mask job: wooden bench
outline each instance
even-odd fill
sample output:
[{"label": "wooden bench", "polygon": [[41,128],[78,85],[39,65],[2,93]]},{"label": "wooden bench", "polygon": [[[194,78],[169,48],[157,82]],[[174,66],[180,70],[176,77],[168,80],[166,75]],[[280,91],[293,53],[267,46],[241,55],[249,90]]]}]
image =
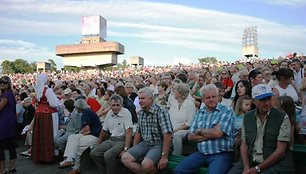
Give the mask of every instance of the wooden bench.
[{"label": "wooden bench", "polygon": [[[169,159],[168,164],[168,169],[174,170],[177,165],[183,160],[187,157],[183,156],[170,155],[168,161]],[[196,174],[208,174],[208,168],[204,167],[201,167],[197,172]]]},{"label": "wooden bench", "polygon": [[[90,156],[90,152],[91,150],[92,149],[88,148],[83,153],[81,157],[80,165],[81,171],[86,171],[83,173],[98,174],[99,174],[99,172],[96,166],[92,160]],[[117,165],[117,169],[116,174],[134,174],[130,170],[123,165],[119,157],[116,161]],[[158,174],[168,174],[172,172],[172,170],[168,168],[161,170],[158,171]]]}]

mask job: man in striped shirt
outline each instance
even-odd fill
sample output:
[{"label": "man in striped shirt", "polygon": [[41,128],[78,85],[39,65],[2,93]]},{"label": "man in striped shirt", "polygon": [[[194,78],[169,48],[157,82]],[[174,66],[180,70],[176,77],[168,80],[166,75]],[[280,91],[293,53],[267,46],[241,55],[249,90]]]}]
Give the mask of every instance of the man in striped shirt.
[{"label": "man in striped shirt", "polygon": [[200,167],[204,166],[208,166],[209,172],[211,174],[224,174],[231,168],[231,164],[233,157],[233,141],[234,137],[233,128],[233,124],[234,118],[232,109],[219,103],[218,102],[218,88],[214,84],[210,84],[203,87],[202,96],[203,101],[206,106],[198,111],[190,127],[188,136],[188,140],[197,142],[198,151],[193,153],[184,160],[176,167],[175,172],[176,174],[180,174],[195,173]]}]

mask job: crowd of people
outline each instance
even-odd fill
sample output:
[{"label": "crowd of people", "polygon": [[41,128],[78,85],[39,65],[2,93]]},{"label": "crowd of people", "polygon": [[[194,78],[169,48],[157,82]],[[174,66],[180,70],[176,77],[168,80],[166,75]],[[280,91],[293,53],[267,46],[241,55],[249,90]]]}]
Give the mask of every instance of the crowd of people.
[{"label": "crowd of people", "polygon": [[[183,141],[193,141],[197,143],[197,150],[175,167],[174,173],[193,173],[203,166],[208,167],[210,173],[222,174],[249,173],[294,173],[294,168],[291,150],[295,143],[306,144],[306,82],[303,59],[294,58],[277,60],[263,60],[252,62],[227,64],[222,66],[201,64],[185,66],[181,64],[176,66],[158,67],[128,68],[124,70],[110,71],[75,72],[19,74],[3,75],[0,79],[0,174],[17,172],[15,161],[17,157],[15,143],[16,138],[24,138],[29,149],[19,155],[30,156],[33,162],[53,163],[58,155],[64,158],[58,168],[73,167],[69,174],[81,173],[80,163],[83,152],[87,149],[91,149],[90,156],[100,173],[114,173],[117,168],[117,158],[121,159],[122,164],[134,173],[154,173],[167,167],[169,155],[183,155]],[[9,149],[10,159],[7,165],[4,150]]]}]

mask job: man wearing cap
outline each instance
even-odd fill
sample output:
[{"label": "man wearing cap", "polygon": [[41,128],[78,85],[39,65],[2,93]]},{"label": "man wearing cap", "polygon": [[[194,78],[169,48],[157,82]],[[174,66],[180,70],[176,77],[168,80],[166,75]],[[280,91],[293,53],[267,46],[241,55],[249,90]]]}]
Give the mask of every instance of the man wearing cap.
[{"label": "man wearing cap", "polygon": [[72,98],[71,92],[72,92],[70,88],[66,88],[64,91],[64,93],[63,102]]},{"label": "man wearing cap", "polygon": [[271,65],[271,70],[272,72],[277,71],[278,71],[278,61],[274,59],[273,60],[272,59],[270,63]]},{"label": "man wearing cap", "polygon": [[241,160],[232,168],[228,174],[236,174],[241,173],[245,174],[262,173],[266,174],[271,173],[279,173],[294,174],[294,169],[293,160],[291,152],[289,148],[290,136],[290,124],[289,117],[284,113],[272,107],[272,99],[273,94],[270,86],[265,84],[260,84],[253,87],[252,92],[252,97],[257,108],[245,114],[244,119],[241,138],[242,138],[241,151]]}]

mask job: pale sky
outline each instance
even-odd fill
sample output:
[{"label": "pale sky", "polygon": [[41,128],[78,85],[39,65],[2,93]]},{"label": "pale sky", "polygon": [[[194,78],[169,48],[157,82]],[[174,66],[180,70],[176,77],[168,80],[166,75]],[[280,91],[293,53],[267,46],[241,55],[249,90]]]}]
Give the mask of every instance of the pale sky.
[{"label": "pale sky", "polygon": [[232,62],[241,58],[242,54],[242,36],[245,27],[257,26],[258,34],[259,57],[268,58],[283,56],[293,52],[306,54],[306,20],[305,16],[306,6],[306,0],[237,0],[233,1],[223,0],[160,0],[156,1],[142,0],[115,0],[101,1],[89,0],[85,1],[79,0],[36,0],[0,0],[0,60],[13,60],[17,58],[25,59],[30,63],[36,61],[46,61],[52,58],[59,67],[63,67],[63,59],[55,55],[55,45],[73,44],[81,40],[81,16],[100,15],[107,20],[107,41],[119,42],[125,46],[125,54],[119,56],[118,62],[121,63],[124,59],[128,60],[132,56],[143,56],[146,65],[162,65],[198,63],[198,58],[205,57],[216,57],[220,60]]}]

